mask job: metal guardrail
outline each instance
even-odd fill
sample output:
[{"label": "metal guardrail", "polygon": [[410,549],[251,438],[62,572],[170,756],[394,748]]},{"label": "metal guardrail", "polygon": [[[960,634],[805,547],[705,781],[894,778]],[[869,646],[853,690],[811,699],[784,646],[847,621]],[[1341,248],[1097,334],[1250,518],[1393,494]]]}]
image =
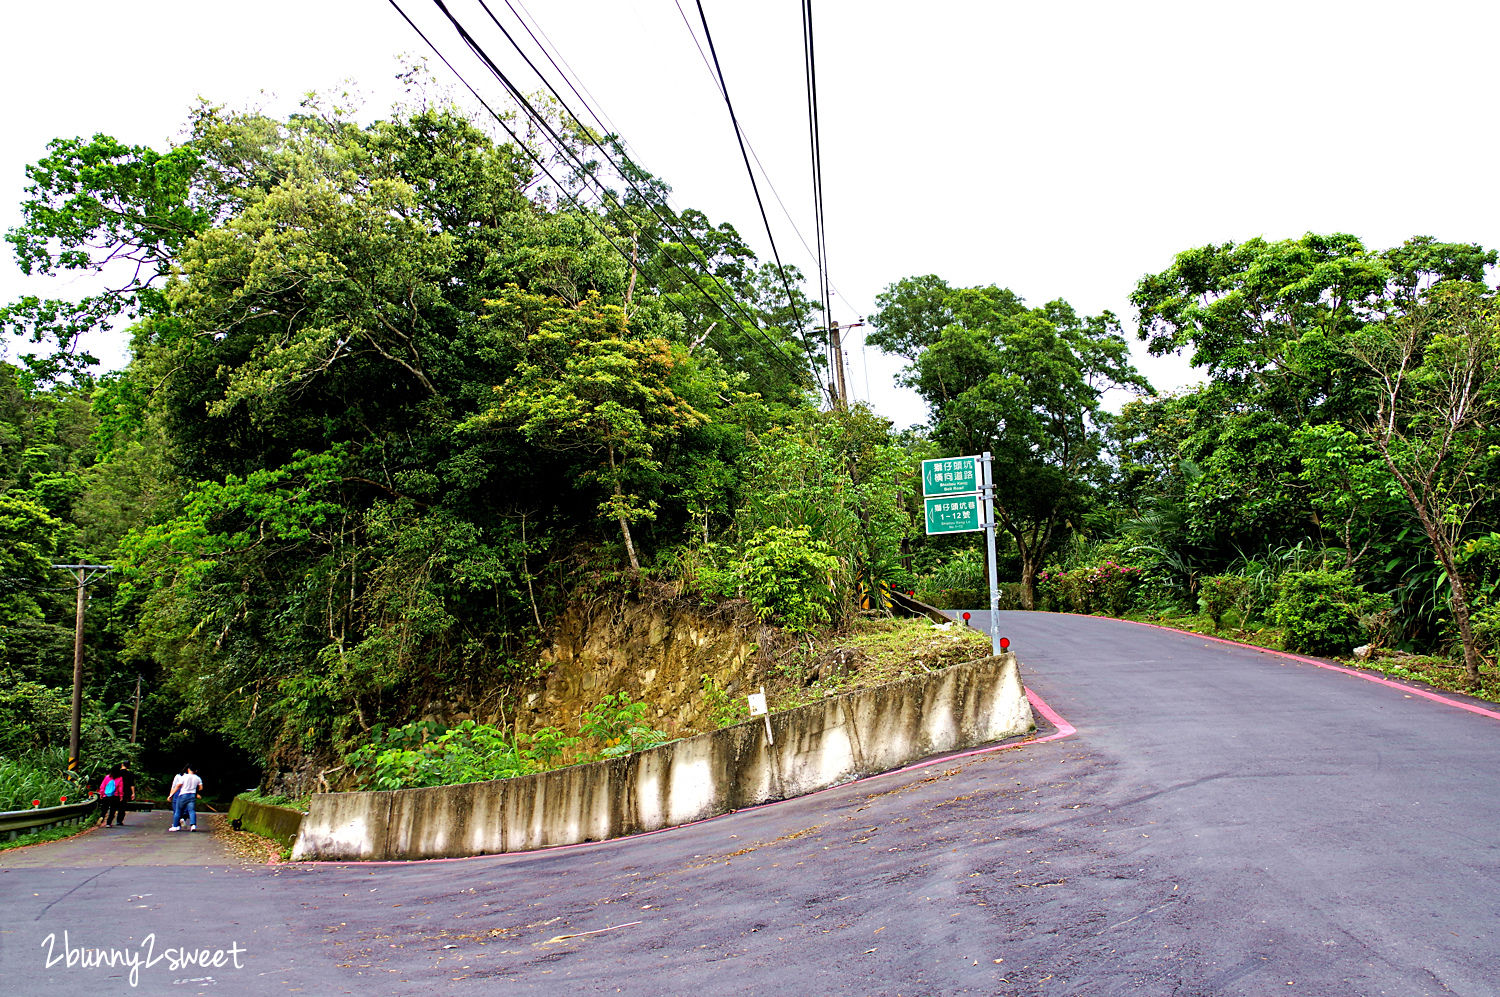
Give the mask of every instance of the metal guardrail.
[{"label": "metal guardrail", "polygon": [[920,601],[896,590],[890,590],[889,595],[893,610],[899,614],[910,616],[924,616],[937,623],[953,622],[953,618],[940,609]]},{"label": "metal guardrail", "polygon": [[21,835],[70,823],[85,823],[98,817],[97,796],[91,796],[83,802],[52,807],[0,812],[0,835],[4,835],[6,841],[12,841]]}]

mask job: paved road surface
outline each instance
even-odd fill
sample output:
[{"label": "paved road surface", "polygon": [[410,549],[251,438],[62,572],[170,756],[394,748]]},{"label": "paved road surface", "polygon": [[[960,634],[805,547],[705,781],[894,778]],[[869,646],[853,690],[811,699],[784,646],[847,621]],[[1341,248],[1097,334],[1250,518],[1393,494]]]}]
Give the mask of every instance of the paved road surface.
[{"label": "paved road surface", "polygon": [[[544,853],[418,864],[259,866],[235,858],[228,829],[186,836],[133,826],[0,857],[0,977],[9,993],[312,994],[791,994],[1496,995],[1500,981],[1500,722],[1348,676],[1186,636],[1099,619],[1005,613],[1027,684],[1079,728],[1075,737],[935,765],[656,835]],[[238,948],[241,968],[143,967],[133,991],[127,970],[44,965],[48,933],[59,958],[65,929],[73,946],[137,953],[151,931],[157,947]],[[129,848],[125,835],[155,843]]]}]

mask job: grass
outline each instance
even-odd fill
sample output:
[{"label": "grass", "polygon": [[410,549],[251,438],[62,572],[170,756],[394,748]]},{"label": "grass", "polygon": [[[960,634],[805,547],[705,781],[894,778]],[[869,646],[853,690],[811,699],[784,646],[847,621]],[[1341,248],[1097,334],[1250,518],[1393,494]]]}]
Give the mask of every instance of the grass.
[{"label": "grass", "polygon": [[40,800],[43,806],[57,805],[63,795],[75,801],[87,795],[87,789],[66,777],[67,754],[65,749],[50,749],[15,757],[0,757],[0,811],[26,809],[30,808],[33,800]]},{"label": "grass", "polygon": [[73,836],[87,830],[93,826],[92,820],[81,824],[69,824],[45,829],[17,837],[14,841],[0,841],[0,851],[59,840]]},{"label": "grass", "polygon": [[312,793],[295,798],[282,795],[262,795],[259,790],[255,789],[235,795],[242,796],[249,801],[270,806],[276,806],[299,810],[305,813],[309,808]]},{"label": "grass", "polygon": [[951,665],[988,656],[990,652],[990,637],[957,624],[939,625],[922,618],[869,618],[858,619],[847,632],[827,637],[820,651],[815,644],[798,646],[775,667],[767,684],[768,706],[773,712],[792,708],[836,695],[938,670]]},{"label": "grass", "polygon": [[1500,674],[1481,671],[1478,687],[1470,686],[1462,665],[1444,657],[1425,655],[1384,655],[1364,661],[1340,661],[1350,667],[1377,672],[1391,677],[1422,682],[1440,690],[1459,693],[1500,704]]}]

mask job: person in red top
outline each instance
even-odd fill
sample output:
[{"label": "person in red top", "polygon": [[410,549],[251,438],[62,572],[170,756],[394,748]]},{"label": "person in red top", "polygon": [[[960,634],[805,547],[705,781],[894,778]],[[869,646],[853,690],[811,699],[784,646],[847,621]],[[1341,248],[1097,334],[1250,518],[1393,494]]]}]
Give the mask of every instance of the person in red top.
[{"label": "person in red top", "polygon": [[115,767],[108,770],[102,778],[97,791],[99,822],[100,826],[108,826],[114,813],[114,806],[118,799],[119,783],[119,768]]},{"label": "person in red top", "polygon": [[112,821],[117,826],[123,826],[127,802],[134,800],[135,796],[134,778],[128,762],[123,762],[113,770],[116,780],[115,793],[109,800],[111,809],[106,815],[106,827]]}]

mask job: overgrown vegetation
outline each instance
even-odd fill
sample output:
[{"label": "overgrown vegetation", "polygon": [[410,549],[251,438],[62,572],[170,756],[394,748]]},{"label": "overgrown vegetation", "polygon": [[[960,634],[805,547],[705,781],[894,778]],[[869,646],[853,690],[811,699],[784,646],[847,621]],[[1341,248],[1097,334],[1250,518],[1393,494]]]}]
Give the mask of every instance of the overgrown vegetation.
[{"label": "overgrown vegetation", "polygon": [[13,849],[65,839],[89,830],[92,825],[89,821],[81,824],[67,824],[19,835],[14,841],[0,840],[0,850]]},{"label": "overgrown vegetation", "polygon": [[66,798],[77,802],[87,797],[88,791],[83,782],[67,773],[67,749],[49,749],[20,756],[0,756],[0,811],[26,809],[35,806],[59,806]]},{"label": "overgrown vegetation", "polygon": [[467,719],[451,726],[435,721],[422,721],[374,731],[371,741],[344,756],[355,787],[384,790],[467,783],[516,777],[589,760],[614,757],[654,747],[669,740],[668,736],[643,722],[649,707],[622,692],[608,695],[580,716],[577,736],[571,736],[553,726],[522,733]]},{"label": "overgrown vegetation", "polygon": [[[631,751],[657,736],[633,705],[617,702],[575,731],[515,736],[458,715],[533,674],[551,622],[570,600],[653,582],[710,602],[744,597],[762,619],[801,636],[843,627],[887,585],[953,608],[982,608],[988,584],[974,536],[923,537],[917,464],[926,457],[995,453],[1003,606],[1191,620],[1326,654],[1358,644],[1451,657],[1468,689],[1492,685],[1500,623],[1499,319],[1486,281],[1495,251],[1421,238],[1381,251],[1341,234],[1192,248],[1136,286],[1137,332],[1155,352],[1186,351],[1211,380],[1200,390],[1157,396],[1130,363],[1124,327],[1114,314],[1082,315],[1061,299],[1034,306],[1000,285],[956,288],[934,274],[895,280],[879,298],[871,342],[910,361],[904,379],[929,405],[928,425],[901,432],[863,408],[822,410],[823,348],[798,273],[758,261],[731,226],[666,204],[666,186],[628,161],[596,178],[618,194],[589,209],[569,205],[525,152],[419,92],[409,106],[366,125],[355,108],[315,98],[286,120],[206,105],[193,110],[183,142],[163,152],[99,136],[55,141],[34,167],[20,225],[6,236],[26,274],[102,278],[109,289],[75,302],[26,297],[0,309],[0,325],[29,344],[0,371],[0,752],[26,755],[58,746],[70,675],[74,593],[51,563],[110,562],[118,569],[90,592],[84,752],[95,759],[130,757],[121,735],[140,675],[142,764],[166,772],[193,754],[293,771],[332,766],[350,752],[370,780],[409,785],[531,771],[579,752]],[[132,358],[124,369],[99,375],[80,344],[113,324],[129,332]],[[809,657],[784,663],[788,689],[832,691],[840,679]],[[1138,393],[1117,415],[1103,405],[1110,388]]]}]

